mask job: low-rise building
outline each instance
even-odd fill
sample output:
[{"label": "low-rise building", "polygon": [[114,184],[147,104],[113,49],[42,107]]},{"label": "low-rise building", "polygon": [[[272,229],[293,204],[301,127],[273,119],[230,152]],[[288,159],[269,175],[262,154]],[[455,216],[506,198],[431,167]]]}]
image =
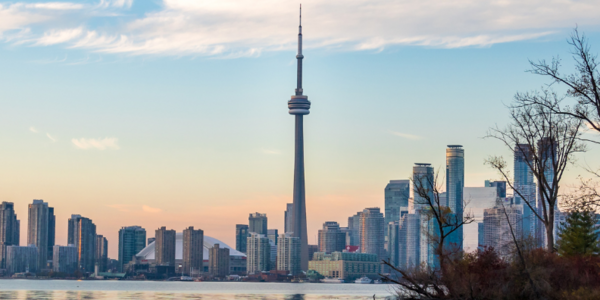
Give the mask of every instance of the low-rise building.
[{"label": "low-rise building", "polygon": [[53,250],[53,271],[58,272],[70,274],[74,273],[77,269],[78,260],[77,249],[74,244],[71,244],[67,246],[54,245]]},{"label": "low-rise building", "polygon": [[6,247],[7,254],[6,257],[7,261],[6,266],[7,272],[10,274],[25,272],[30,272],[34,273],[38,271],[38,251],[37,247],[33,245],[25,246],[16,246],[12,245]]},{"label": "low-rise building", "polygon": [[379,278],[380,266],[377,255],[378,254],[362,253],[335,252],[328,254],[322,252],[318,252],[314,254],[313,260],[309,261],[309,270],[313,270],[321,275],[325,277],[340,278],[346,280],[354,280],[363,276],[366,276],[373,279]]}]

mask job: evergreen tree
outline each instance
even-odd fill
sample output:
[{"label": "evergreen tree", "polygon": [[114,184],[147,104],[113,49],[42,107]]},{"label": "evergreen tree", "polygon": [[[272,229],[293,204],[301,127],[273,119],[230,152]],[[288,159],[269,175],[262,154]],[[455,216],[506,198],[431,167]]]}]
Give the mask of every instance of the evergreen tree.
[{"label": "evergreen tree", "polygon": [[573,211],[566,217],[566,222],[562,224],[563,226],[562,232],[559,234],[558,251],[560,255],[568,256],[581,255],[585,256],[600,255],[600,249],[599,234],[596,230],[595,225],[597,219],[595,213],[592,211]]}]

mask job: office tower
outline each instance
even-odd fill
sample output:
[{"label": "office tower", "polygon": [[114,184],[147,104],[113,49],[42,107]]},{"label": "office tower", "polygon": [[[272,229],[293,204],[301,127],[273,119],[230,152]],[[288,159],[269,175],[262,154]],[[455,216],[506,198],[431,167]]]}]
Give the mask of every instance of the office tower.
[{"label": "office tower", "polygon": [[217,277],[224,277],[230,274],[230,258],[229,253],[230,253],[228,248],[220,248],[220,245],[216,242],[213,247],[209,249],[209,272],[212,276]]},{"label": "office tower", "polygon": [[357,212],[357,214],[348,218],[348,229],[350,233],[350,241],[349,245],[356,246],[360,246],[360,221],[362,212]]},{"label": "office tower", "polygon": [[183,231],[183,255],[182,260],[183,272],[191,275],[195,272],[197,273],[203,270],[203,261],[204,237],[203,230],[199,229],[195,230],[193,226],[191,226]]},{"label": "office tower", "polygon": [[249,235],[249,229],[248,225],[242,224],[237,224],[236,227],[236,250],[243,253],[246,253],[247,249],[247,239]]},{"label": "office tower", "polygon": [[265,271],[269,271],[271,247],[268,238],[264,235],[259,234],[251,232],[249,237],[247,239],[247,273],[252,274],[259,273]]},{"label": "office tower", "polygon": [[47,265],[48,256],[47,246],[48,248],[48,226],[49,222],[48,219],[49,211],[48,204],[42,200],[33,200],[33,204],[29,204],[28,211],[28,232],[27,245],[35,245],[37,248],[37,256],[38,254],[37,262],[39,265],[36,269],[40,270],[45,269]]},{"label": "office tower", "polygon": [[286,210],[284,213],[284,233],[292,232],[291,231],[291,229],[293,225],[292,220],[293,222],[293,203],[287,203],[286,206]]},{"label": "office tower", "polygon": [[525,238],[530,239],[535,237],[535,226],[537,219],[532,209],[532,208],[536,209],[536,185],[534,181],[534,176],[529,164],[533,163],[533,149],[527,144],[519,144],[515,146],[514,157],[514,190],[515,204],[523,206],[522,236]]},{"label": "office tower", "polygon": [[301,248],[300,239],[297,237],[293,237],[290,233],[279,235],[280,241],[277,248],[277,270],[286,271],[290,274],[294,275],[299,273],[302,271],[300,266],[301,262],[300,252]]},{"label": "office tower", "polygon": [[307,224],[305,196],[304,148],[303,131],[303,116],[309,114],[310,104],[307,96],[303,95],[302,78],[302,62],[304,57],[302,53],[302,27],[300,22],[299,26],[297,64],[297,87],[295,90],[295,94],[288,103],[289,113],[295,116],[295,153],[294,174],[293,197],[294,213],[292,231],[294,236],[300,238],[301,244],[301,270],[308,270],[308,262],[309,258],[308,249]]},{"label": "office tower", "polygon": [[[464,150],[461,145],[448,145],[446,152],[446,177],[447,199],[448,206],[457,218],[462,219],[464,206],[463,202],[464,176]],[[452,247],[461,250],[463,249],[463,228],[461,227],[447,236],[447,243]]]},{"label": "office tower", "polygon": [[96,226],[91,219],[77,215],[73,215],[69,221],[69,229],[72,229],[73,244],[77,247],[78,257],[78,266],[82,272],[92,273],[95,269],[96,257],[96,243],[97,241]]},{"label": "office tower", "polygon": [[463,194],[465,201],[469,203],[465,208],[465,212],[473,216],[475,222],[463,225],[463,232],[464,236],[463,243],[463,250],[467,252],[475,251],[479,247],[478,236],[478,222],[483,222],[484,210],[486,209],[495,207],[498,196],[498,188],[489,186],[491,187],[465,187],[463,190]]},{"label": "office tower", "polygon": [[257,212],[249,215],[249,232],[252,232],[264,235],[268,235],[267,222],[267,218],[266,214],[262,214]]},{"label": "office tower", "polygon": [[[385,196],[385,224],[389,224],[390,222],[399,221],[402,214],[407,214],[409,205],[408,201],[410,196],[410,180],[391,180],[387,185],[384,190]],[[387,227],[385,233],[387,236]]]},{"label": "office tower", "polygon": [[505,181],[494,181],[486,180],[485,183],[485,187],[493,187],[497,189],[497,193],[499,198],[506,198],[507,184],[507,182]]},{"label": "office tower", "polygon": [[[434,252],[434,238],[436,234],[434,223],[427,211],[431,210],[431,205],[436,205],[435,192],[435,181],[434,170],[430,163],[416,163],[413,167],[413,178],[414,208],[415,214],[419,215],[418,219],[421,223],[418,231],[420,235],[418,240],[420,244],[419,255],[419,261],[417,265],[422,263],[431,267],[435,267]],[[447,192],[447,200],[451,196]]]},{"label": "office tower", "polygon": [[[29,272],[34,273],[40,271],[39,266],[41,265],[38,261],[40,256],[38,252],[38,248],[34,245],[24,246],[18,246],[12,245],[6,247],[7,255],[6,269],[9,274],[25,272]],[[47,253],[45,247],[42,252]]]},{"label": "office tower", "polygon": [[20,223],[14,210],[14,204],[11,202],[2,202],[0,205],[0,269],[6,268],[6,247],[14,245],[19,246]]},{"label": "office tower", "polygon": [[384,217],[379,208],[365,208],[361,214],[360,227],[361,236],[360,247],[361,253],[367,253],[376,254],[380,260],[385,259],[384,238]]},{"label": "office tower", "polygon": [[155,231],[155,261],[156,265],[161,266],[170,266],[175,267],[175,259],[176,237],[176,230],[168,230],[163,226]]},{"label": "office tower", "polygon": [[[413,194],[414,210],[429,209],[428,201],[434,201],[434,170],[430,163],[415,163],[415,166],[413,166]],[[418,191],[421,191],[422,193],[427,195],[427,198],[420,195]]]},{"label": "office tower", "polygon": [[388,255],[388,259],[391,265],[396,266],[396,267],[400,266],[400,253],[406,250],[402,251],[400,248],[403,244],[400,239],[401,237],[400,235],[401,221],[388,222],[387,227]]},{"label": "office tower", "polygon": [[73,245],[63,246],[55,245],[53,251],[53,271],[58,272],[70,274],[74,273],[77,270],[78,262],[77,248]]},{"label": "office tower", "polygon": [[107,271],[108,259],[108,242],[106,238],[102,235],[97,235],[96,244],[96,252],[95,250],[96,258],[96,264],[98,267],[98,271],[101,272],[105,272]]},{"label": "office tower", "polygon": [[48,250],[47,259],[52,261],[53,257],[53,248],[55,244],[56,221],[56,219],[54,213],[54,208],[49,206],[48,211],[48,235],[47,252]]},{"label": "office tower", "polygon": [[331,253],[333,252],[340,251],[340,252],[344,250],[346,245],[346,233],[341,231],[338,222],[325,222],[322,229],[318,231],[318,240],[319,252]]},{"label": "office tower", "polygon": [[[119,250],[118,254],[119,272],[125,272],[125,266],[132,260],[134,256],[142,250],[146,245],[146,233],[145,229],[139,226],[131,226],[127,227],[122,227],[119,231]],[[154,242],[154,238],[148,238],[148,244],[151,243],[150,239]]]},{"label": "office tower", "polygon": [[484,211],[483,228],[484,233],[483,240],[485,246],[492,247],[502,255],[508,255],[512,252],[510,250],[513,244],[514,246],[513,234],[518,241],[521,237],[520,235],[521,229],[522,207],[519,205],[513,205],[509,206],[491,208]]},{"label": "office tower", "polygon": [[268,233],[267,236],[276,246],[278,243],[278,230],[276,229],[268,229]]},{"label": "office tower", "polygon": [[405,266],[410,268],[419,266],[421,262],[421,242],[420,240],[422,235],[421,232],[421,215],[418,213],[405,215],[407,216],[403,220],[402,231],[403,235],[405,230],[406,240],[406,264]]}]

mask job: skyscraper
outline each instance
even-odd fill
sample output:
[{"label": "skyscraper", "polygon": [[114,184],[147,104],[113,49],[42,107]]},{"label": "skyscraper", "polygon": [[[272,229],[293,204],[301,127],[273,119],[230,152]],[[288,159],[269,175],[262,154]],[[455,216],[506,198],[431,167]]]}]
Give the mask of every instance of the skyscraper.
[{"label": "skyscraper", "polygon": [[176,230],[168,230],[163,226],[155,231],[155,259],[156,265],[161,266],[170,266],[175,267],[175,259],[176,237]]},{"label": "skyscraper", "polygon": [[125,271],[124,267],[132,260],[134,256],[142,250],[146,245],[146,233],[145,229],[139,226],[131,226],[127,227],[122,227],[119,231],[119,250],[118,255],[119,271],[123,272]]},{"label": "skyscraper", "polygon": [[485,183],[485,187],[494,187],[497,189],[497,193],[499,198],[506,198],[507,196],[506,192],[507,190],[507,182],[505,181],[494,181],[486,180]]},{"label": "skyscraper", "polygon": [[414,210],[420,210],[424,208],[429,209],[427,197],[420,195],[418,191],[420,190],[422,193],[427,194],[429,199],[432,200],[434,199],[434,170],[430,163],[416,163],[413,167],[413,195]]},{"label": "skyscraper", "polygon": [[70,230],[72,225],[74,244],[76,246],[78,255],[78,266],[81,270],[81,271],[90,273],[94,272],[94,268],[96,260],[96,243],[97,241],[96,226],[91,219],[77,215],[73,215],[69,222]]},{"label": "skyscraper", "polygon": [[287,203],[286,206],[286,210],[284,213],[284,233],[286,233],[291,232],[293,225],[293,203]]},{"label": "skyscraper", "polygon": [[56,221],[56,219],[54,213],[54,208],[49,206],[48,211],[48,240],[47,249],[48,253],[47,256],[48,260],[53,260],[53,248],[55,244]]},{"label": "skyscraper", "polygon": [[191,226],[183,231],[183,255],[182,259],[183,263],[183,272],[190,275],[203,271],[203,261],[204,237],[203,230],[199,229],[195,230],[193,226]]},{"label": "skyscraper", "polygon": [[252,232],[247,239],[247,274],[253,274],[258,273],[264,271],[269,271],[271,247],[268,238],[264,235],[258,234]]},{"label": "skyscraper", "polygon": [[14,204],[11,202],[2,202],[0,205],[0,268],[6,268],[6,247],[14,245],[19,246],[20,223],[14,210]]},{"label": "skyscraper", "polygon": [[387,224],[388,257],[388,258],[391,265],[398,267],[401,267],[400,257],[400,253],[406,251],[405,249],[401,249],[402,246],[405,246],[405,242],[401,241],[401,234],[400,229],[402,225],[400,221],[394,221]]},{"label": "skyscraper", "polygon": [[249,235],[249,226],[244,224],[237,224],[236,227],[236,250],[242,252],[242,253],[246,253],[247,249],[247,239]]},{"label": "skyscraper", "polygon": [[[462,219],[464,206],[463,203],[464,175],[464,150],[461,145],[448,145],[446,152],[446,177],[447,199],[447,205],[457,217]],[[461,227],[448,236],[447,239],[448,244],[461,250],[463,249],[463,228]]]},{"label": "skyscraper", "polygon": [[301,251],[300,238],[291,236],[288,232],[288,234],[283,234],[279,236],[279,243],[277,247],[277,270],[283,271],[287,271],[293,275],[300,273],[302,271],[300,267],[300,249]]},{"label": "skyscraper", "polygon": [[66,246],[55,245],[53,251],[53,272],[60,272],[70,274],[74,273],[77,270],[78,262],[77,248],[73,244]]},{"label": "skyscraper", "polygon": [[81,215],[76,214],[72,214],[70,219],[69,217],[68,222],[68,244],[72,244],[75,245],[76,235],[75,237],[75,232],[79,217],[81,219]]},{"label": "skyscraper", "polygon": [[[408,213],[409,206],[410,188],[410,180],[391,180],[387,185],[384,190],[385,196],[385,224],[389,224],[390,222],[399,221],[402,214]],[[386,235],[387,233],[387,226],[386,228]]]},{"label": "skyscraper", "polygon": [[[548,184],[543,185],[542,183],[538,182],[537,212],[540,216],[544,216],[544,205],[548,211],[549,210],[547,196],[542,191],[543,188],[547,192],[551,192],[548,190],[553,188],[554,176],[554,166],[556,162],[556,152],[557,142],[550,138],[544,138],[538,141],[538,157],[540,161],[541,168],[543,168],[544,181]],[[536,230],[536,241],[540,247],[545,247],[547,243],[547,237],[545,227],[541,220],[537,219]],[[555,215],[556,220],[556,212],[558,212],[558,201],[554,205]],[[553,234],[556,239],[556,228],[555,226]]]},{"label": "skyscraper", "polygon": [[348,245],[356,246],[360,246],[360,220],[362,212],[356,212],[358,213],[348,218],[348,229],[350,233],[350,244]]},{"label": "skyscraper", "polygon": [[108,261],[108,242],[106,238],[102,235],[97,235],[96,242],[96,252],[95,250],[96,257],[96,264],[98,267],[98,271],[101,272],[105,272],[107,271]]},{"label": "skyscraper", "polygon": [[318,231],[318,238],[319,252],[331,253],[336,251],[340,252],[344,250],[346,245],[346,233],[341,230],[339,224],[336,222],[326,222],[323,224],[323,228]]},{"label": "skyscraper", "polygon": [[497,207],[485,209],[483,223],[483,241],[485,246],[493,247],[499,253],[503,255],[509,255],[511,252],[512,245],[514,245],[513,234],[515,239],[520,239],[521,237],[519,233],[522,232],[521,227],[522,209],[522,205],[512,205],[504,207]]},{"label": "skyscraper", "polygon": [[209,249],[209,272],[212,276],[217,277],[224,277],[230,274],[230,257],[229,253],[230,253],[228,248],[220,248],[220,245],[216,242],[213,247]]},{"label": "skyscraper", "polygon": [[529,164],[533,163],[533,149],[527,144],[519,144],[515,146],[514,157],[514,188],[516,191],[514,192],[515,204],[523,206],[522,236],[525,238],[535,238],[535,226],[537,218],[531,208],[536,208],[536,185],[534,181],[534,176]]},{"label": "skyscraper", "polygon": [[367,208],[362,211],[360,222],[360,230],[361,234],[360,251],[363,253],[377,254],[379,261],[386,258],[384,246],[384,217],[379,208]]},{"label": "skyscraper", "polygon": [[48,217],[49,211],[48,204],[42,200],[33,200],[33,204],[29,204],[28,217],[28,234],[27,245],[35,245],[37,248],[37,256],[38,254],[37,262],[39,266],[35,269],[41,270],[46,268],[48,257],[48,223],[49,225]]},{"label": "skyscraper", "polygon": [[422,235],[421,232],[422,230],[420,217],[422,216],[418,213],[413,214],[408,214],[403,220],[401,231],[401,235],[406,234],[406,267],[415,267],[420,265],[421,261],[420,259],[421,255],[421,244],[420,240]]},{"label": "skyscraper", "polygon": [[288,103],[289,113],[295,116],[295,153],[294,174],[293,197],[294,213],[292,231],[294,236],[300,238],[301,248],[301,270],[308,270],[308,262],[309,258],[308,249],[307,224],[306,214],[305,191],[304,152],[303,127],[303,116],[309,114],[310,104],[307,96],[303,95],[302,78],[302,62],[304,57],[302,53],[302,37],[301,14],[301,7],[300,9],[300,19],[298,39],[297,70],[297,87],[295,90],[295,94]]},{"label": "skyscraper", "polygon": [[[434,170],[430,163],[416,163],[413,169],[414,210],[418,217],[420,224],[416,232],[420,235],[418,239],[420,244],[418,253],[419,255],[419,261],[415,265],[423,263],[431,267],[435,267],[434,252],[434,243],[433,238],[436,234],[433,222],[427,211],[431,209],[430,203],[435,206],[434,179]],[[412,257],[407,260],[412,264]]]},{"label": "skyscraper", "polygon": [[264,235],[268,235],[267,219],[267,215],[256,212],[257,213],[251,213],[249,216],[249,232],[252,232]]}]

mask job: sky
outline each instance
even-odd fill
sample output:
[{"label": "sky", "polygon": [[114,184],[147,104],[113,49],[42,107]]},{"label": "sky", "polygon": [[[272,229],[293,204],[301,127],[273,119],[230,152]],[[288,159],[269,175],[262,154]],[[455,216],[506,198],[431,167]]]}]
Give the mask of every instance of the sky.
[{"label": "sky", "polygon": [[[249,212],[267,213],[270,228],[283,230],[283,210],[292,201],[294,121],[286,106],[295,88],[295,54],[298,26],[298,2],[258,0],[97,0],[72,2],[19,1],[0,4],[0,201],[14,202],[21,225],[21,244],[26,244],[27,204],[41,198],[55,208],[57,244],[66,245],[67,220],[72,213],[93,219],[98,233],[108,237],[110,258],[117,258],[118,230],[123,226],[142,225],[150,238],[161,225],[180,231],[191,225],[235,248],[235,224],[247,224]],[[305,123],[306,187],[309,243],[316,243],[317,231],[325,221],[336,221],[346,227],[347,218],[366,207],[384,207],[384,186],[392,179],[408,179],[414,163],[431,163],[436,170],[445,169],[445,145],[463,144],[465,151],[466,186],[482,186],[485,179],[501,179],[484,161],[491,155],[502,155],[509,161],[513,159],[500,142],[484,138],[489,127],[508,124],[508,105],[516,92],[537,90],[550,82],[527,72],[530,60],[562,58],[565,72],[573,71],[567,38],[575,26],[587,34],[596,53],[600,52],[600,1],[568,1],[385,0],[303,1],[304,65],[304,91],[313,105]],[[575,183],[578,175],[587,176],[581,165],[600,166],[596,148],[592,147],[570,167],[565,184]]]}]

